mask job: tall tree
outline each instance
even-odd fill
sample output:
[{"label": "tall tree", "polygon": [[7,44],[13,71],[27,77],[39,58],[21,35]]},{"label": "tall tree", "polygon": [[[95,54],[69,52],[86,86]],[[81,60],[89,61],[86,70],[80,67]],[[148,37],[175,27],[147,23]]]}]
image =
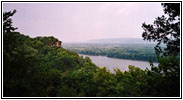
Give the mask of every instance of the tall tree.
[{"label": "tall tree", "polygon": [[[163,3],[162,6],[163,6],[165,15],[160,16],[162,17],[157,17],[154,22],[153,24],[148,24],[144,23],[143,22],[142,27],[144,30],[142,37],[145,39],[143,40],[156,41],[158,42],[156,46],[155,45],[155,50],[158,55],[163,55],[165,56],[172,55],[176,56],[180,54],[180,3]],[[160,46],[161,44],[165,44],[166,46],[166,48],[162,49]]]},{"label": "tall tree", "polygon": [[3,33],[10,32],[12,32],[16,30],[18,28],[13,27],[12,24],[13,23],[11,18],[10,17],[14,15],[16,12],[16,10],[12,10],[14,11],[4,12],[3,13]]},{"label": "tall tree", "polygon": [[[152,41],[156,41],[158,42],[155,48],[156,53],[159,55],[158,61],[159,63],[158,67],[155,67],[151,62],[151,70],[149,70],[147,74],[148,76],[146,89],[144,93],[148,95],[161,96],[171,96],[175,97],[176,96],[180,96],[180,61],[179,57],[180,53],[180,3],[163,3],[162,5],[164,9],[165,14],[160,17],[157,17],[153,24],[147,24],[143,23],[142,27],[144,30],[142,37],[146,40]],[[165,48],[161,48],[161,44],[165,44],[166,46]]]}]

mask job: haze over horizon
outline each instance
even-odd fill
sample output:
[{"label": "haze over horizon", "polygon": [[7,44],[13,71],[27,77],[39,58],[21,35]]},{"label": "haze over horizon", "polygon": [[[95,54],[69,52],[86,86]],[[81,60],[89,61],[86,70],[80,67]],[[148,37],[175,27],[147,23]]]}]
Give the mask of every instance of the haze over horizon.
[{"label": "haze over horizon", "polygon": [[96,39],[123,38],[143,38],[141,37],[143,30],[141,27],[143,22],[149,23],[153,23],[156,17],[163,15],[163,9],[160,3],[137,3],[133,2],[129,3],[125,2],[116,2],[88,3],[63,3],[58,3],[3,3],[3,12],[7,11],[11,11],[14,9],[18,10],[12,18],[13,22],[13,26],[18,27],[17,31],[23,34],[28,35],[31,37],[42,36],[53,36],[64,42],[84,42],[90,40]]}]

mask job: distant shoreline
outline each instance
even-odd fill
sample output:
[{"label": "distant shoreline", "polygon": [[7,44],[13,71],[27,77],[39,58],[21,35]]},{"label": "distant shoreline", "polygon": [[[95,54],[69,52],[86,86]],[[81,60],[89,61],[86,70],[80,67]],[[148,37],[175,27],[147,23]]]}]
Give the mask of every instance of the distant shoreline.
[{"label": "distant shoreline", "polygon": [[[99,56],[111,58],[116,59],[120,59],[127,60],[140,61],[148,62],[150,61],[144,60],[132,59],[127,59],[114,57],[110,57],[105,55],[92,55],[86,54],[78,53],[79,55],[92,56]],[[159,62],[153,61],[153,63],[157,63]]]}]

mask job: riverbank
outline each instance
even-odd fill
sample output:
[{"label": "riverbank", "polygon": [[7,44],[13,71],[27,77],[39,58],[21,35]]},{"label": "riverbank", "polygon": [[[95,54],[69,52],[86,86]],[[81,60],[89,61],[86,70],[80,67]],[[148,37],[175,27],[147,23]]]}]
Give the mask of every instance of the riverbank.
[{"label": "riverbank", "polygon": [[[142,69],[146,69],[146,68],[150,69],[151,67],[149,63],[150,62],[144,61],[132,60],[124,59],[112,58],[105,56],[95,56],[87,55],[79,54],[79,55],[84,57],[88,56],[92,61],[94,63],[98,66],[101,67],[105,67],[112,72],[115,71],[113,70],[117,68],[120,69],[122,71],[126,71],[128,70],[128,66],[130,65],[141,68]],[[157,64],[159,63],[154,63],[155,66],[159,65]]]},{"label": "riverbank", "polygon": [[[112,58],[117,59],[121,59],[128,60],[141,61],[149,62],[150,60],[151,59],[147,60],[149,59],[144,60],[146,59],[138,59],[126,58],[114,57],[106,55],[99,55],[101,54],[96,55],[90,54],[78,53],[79,54],[91,56],[100,56]],[[153,63],[159,63],[157,61],[153,61]]]}]

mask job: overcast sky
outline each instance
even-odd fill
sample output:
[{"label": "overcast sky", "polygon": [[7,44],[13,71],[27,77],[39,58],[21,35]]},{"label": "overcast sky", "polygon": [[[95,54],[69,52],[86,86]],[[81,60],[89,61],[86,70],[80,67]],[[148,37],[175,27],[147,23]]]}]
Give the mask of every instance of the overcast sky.
[{"label": "overcast sky", "polygon": [[160,3],[136,3],[132,2],[126,3],[127,2],[116,3],[112,2],[94,3],[82,3],[79,2],[75,3],[3,3],[3,11],[11,11],[16,8],[17,12],[12,18],[14,27],[19,27],[17,31],[23,34],[28,35],[31,37],[42,36],[54,36],[60,40],[64,42],[81,42],[93,39],[116,38],[130,38],[128,37],[137,38],[142,38],[141,35],[143,31],[141,27],[143,22],[150,23],[154,21],[157,16],[161,16],[164,12]]}]

